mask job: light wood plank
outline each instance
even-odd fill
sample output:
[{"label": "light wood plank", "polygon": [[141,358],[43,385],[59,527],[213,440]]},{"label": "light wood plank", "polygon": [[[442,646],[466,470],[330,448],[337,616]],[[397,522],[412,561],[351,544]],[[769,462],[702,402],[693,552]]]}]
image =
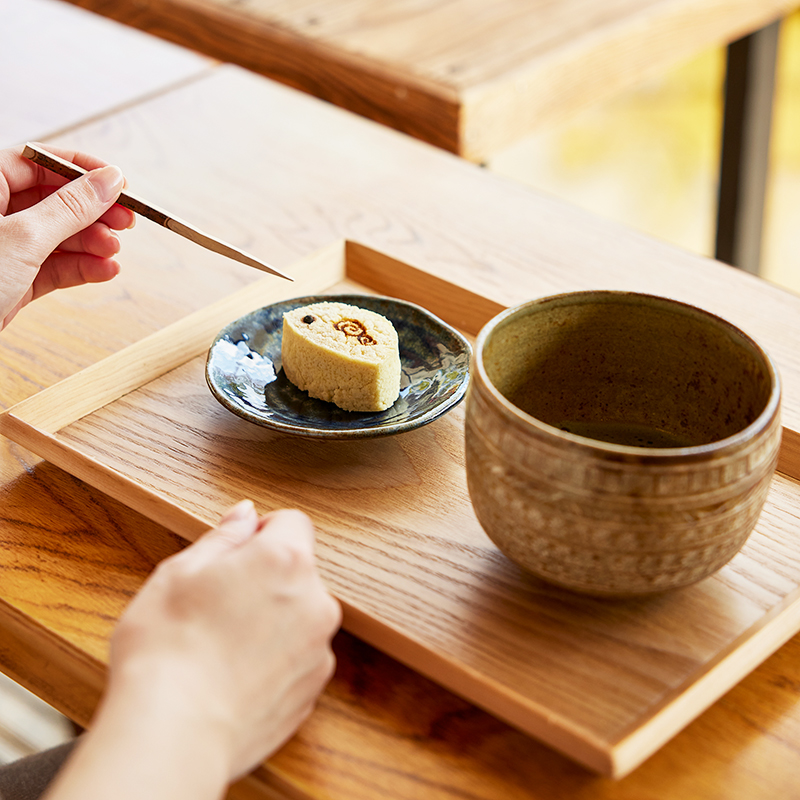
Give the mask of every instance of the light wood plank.
[{"label": "light wood plank", "polygon": [[[3,112],[0,116],[0,148],[43,138],[157,92],[165,90],[205,72],[213,61],[189,50],[172,45],[102,17],[54,0],[25,0],[24,8],[15,0],[0,0],[0,46],[3,62],[14,67],[0,71],[0,96],[3,100]],[[76,42],[80,44],[80,57],[76,57]]]},{"label": "light wood plank", "polygon": [[724,44],[772,22],[795,8],[795,0],[617,0],[601,3],[579,0],[438,0],[414,4],[401,0],[248,0],[71,0],[80,5],[225,60],[245,66],[478,162],[536,129],[562,120],[709,47]]}]

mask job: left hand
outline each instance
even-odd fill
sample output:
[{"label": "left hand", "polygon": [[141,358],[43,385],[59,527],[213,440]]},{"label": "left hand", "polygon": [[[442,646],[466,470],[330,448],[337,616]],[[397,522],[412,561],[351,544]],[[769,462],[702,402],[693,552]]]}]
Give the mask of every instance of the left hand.
[{"label": "left hand", "polygon": [[0,150],[0,295],[0,329],[6,326],[27,303],[55,289],[108,280],[118,274],[120,267],[113,257],[119,252],[120,242],[115,232],[133,226],[134,213],[115,204],[125,182],[121,171],[92,156],[62,149],[49,148],[52,152],[89,170],[88,174],[70,182],[22,157],[23,146]]},{"label": "left hand", "polygon": [[[341,621],[341,607],[324,587],[314,559],[314,530],[310,518],[296,510],[280,510],[259,519],[251,502],[245,501],[229,511],[219,526],[179,553],[161,563],[122,616],[112,637],[109,686],[103,720],[116,716],[129,730],[132,724],[123,708],[146,719],[149,710],[162,731],[172,730],[188,718],[218,755],[226,755],[226,779],[240,777],[283,744],[306,718],[332,674],[335,660],[329,644]],[[188,742],[190,731],[178,731],[175,737]]]}]

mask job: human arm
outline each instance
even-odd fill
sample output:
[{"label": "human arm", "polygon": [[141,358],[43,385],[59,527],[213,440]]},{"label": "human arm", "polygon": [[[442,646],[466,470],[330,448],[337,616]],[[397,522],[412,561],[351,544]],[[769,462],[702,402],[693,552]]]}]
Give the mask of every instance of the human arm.
[{"label": "human arm", "polygon": [[247,772],[281,745],[307,717],[335,665],[329,642],[340,622],[340,608],[325,589],[314,566],[312,525],[306,516],[296,511],[281,511],[259,520],[251,504],[243,503],[225,517],[220,526],[177,555],[162,562],[123,615],[112,638],[108,689],[92,725],[47,794],[47,800],[93,800],[97,798],[168,800],[220,798],[229,783]]},{"label": "human arm", "polygon": [[120,242],[114,231],[132,227],[134,219],[133,212],[114,204],[125,182],[121,171],[92,156],[62,149],[50,148],[55,153],[89,170],[88,174],[67,184],[64,179],[22,157],[22,146],[0,150],[0,330],[28,303],[54,289],[112,279],[119,271],[119,264],[112,258],[119,252]]}]

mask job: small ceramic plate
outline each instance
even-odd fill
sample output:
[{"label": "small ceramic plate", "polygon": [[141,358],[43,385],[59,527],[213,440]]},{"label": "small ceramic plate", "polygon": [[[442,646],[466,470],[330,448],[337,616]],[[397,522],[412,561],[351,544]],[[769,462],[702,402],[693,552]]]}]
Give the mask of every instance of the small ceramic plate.
[{"label": "small ceramic plate", "polygon": [[[419,306],[396,299],[364,295],[328,295],[296,298],[261,308],[233,322],[218,334],[209,351],[206,366],[206,379],[213,394],[222,405],[241,418],[261,426],[302,436],[334,439],[371,437],[400,433],[425,425],[448,411],[464,398],[469,378],[470,344],[460,333]],[[293,385],[285,376],[281,368],[282,315],[294,308],[324,300],[343,302],[377,312],[388,318],[397,330],[402,371],[400,395],[392,407],[382,412],[367,413],[343,411],[333,404],[313,398]]]}]

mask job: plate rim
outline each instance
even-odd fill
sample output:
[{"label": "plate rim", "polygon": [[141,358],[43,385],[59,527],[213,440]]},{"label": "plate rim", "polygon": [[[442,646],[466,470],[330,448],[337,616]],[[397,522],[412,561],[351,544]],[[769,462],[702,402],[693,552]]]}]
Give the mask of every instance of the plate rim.
[{"label": "plate rim", "polygon": [[[470,381],[471,365],[473,348],[465,336],[453,326],[419,304],[387,295],[352,292],[337,292],[329,294],[314,294],[288,298],[259,306],[231,321],[218,331],[208,349],[204,370],[206,382],[214,398],[227,410],[247,422],[269,430],[290,434],[305,438],[328,439],[348,439],[371,438],[398,434],[422,427],[434,421],[456,407],[465,397]],[[217,387],[211,378],[210,370],[214,348],[242,320],[266,309],[283,305],[296,307],[325,300],[337,302],[349,302],[355,306],[359,300],[377,300],[413,309],[446,331],[460,343],[468,359],[462,380],[455,392],[418,416],[398,422],[372,426],[341,429],[295,425],[289,422],[270,420],[244,408],[234,402]]]}]

